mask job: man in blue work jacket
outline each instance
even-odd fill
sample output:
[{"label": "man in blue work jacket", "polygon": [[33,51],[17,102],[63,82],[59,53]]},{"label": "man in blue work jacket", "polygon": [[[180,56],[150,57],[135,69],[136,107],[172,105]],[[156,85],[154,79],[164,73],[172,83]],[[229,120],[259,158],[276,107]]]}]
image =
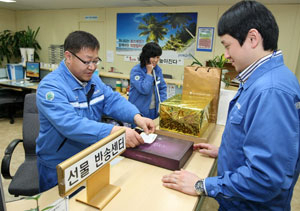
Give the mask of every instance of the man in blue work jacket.
[{"label": "man in blue work jacket", "polygon": [[215,198],[220,205],[219,210],[289,210],[294,187],[299,175],[300,167],[299,163],[300,89],[298,81],[294,74],[284,65],[282,52],[277,49],[277,44],[279,31],[275,19],[270,11],[263,4],[253,1],[243,1],[236,4],[223,14],[218,23],[218,33],[225,48],[225,55],[232,63],[238,73],[237,78],[240,82],[239,90],[230,103],[227,120],[224,131],[220,148],[207,144],[196,144],[195,148],[204,154],[214,157],[218,157],[218,176],[201,179],[196,175],[185,170],[177,171],[163,177],[163,185],[192,195],[205,195]]},{"label": "man in blue work jacket", "polygon": [[[98,52],[100,48],[98,40],[92,34],[82,31],[76,31],[69,34],[64,43],[65,57],[57,69],[46,76],[39,85],[37,92],[37,106],[39,111],[40,127],[39,135],[36,141],[36,151],[38,158],[38,163],[40,191],[46,191],[57,184],[56,165],[96,142],[120,129],[120,126],[115,126],[111,124],[102,123],[101,120],[103,114],[128,123],[134,124],[142,128],[147,133],[154,132],[155,128],[154,124],[152,120],[141,116],[139,110],[118,93],[113,91],[110,87],[106,86],[94,72],[101,60],[98,56]],[[140,135],[132,129],[126,127],[126,147],[133,147],[144,143]]]}]

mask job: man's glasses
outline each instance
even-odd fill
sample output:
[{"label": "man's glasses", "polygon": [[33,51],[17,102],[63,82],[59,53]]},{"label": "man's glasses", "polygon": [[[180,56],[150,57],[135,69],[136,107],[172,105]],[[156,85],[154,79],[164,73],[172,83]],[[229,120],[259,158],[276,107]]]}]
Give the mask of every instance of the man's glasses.
[{"label": "man's glasses", "polygon": [[83,60],[74,53],[70,51],[69,50],[70,53],[82,62],[82,63],[86,65],[90,65],[94,64],[95,65],[99,65],[102,60],[98,57],[97,60],[91,61],[85,61]]}]

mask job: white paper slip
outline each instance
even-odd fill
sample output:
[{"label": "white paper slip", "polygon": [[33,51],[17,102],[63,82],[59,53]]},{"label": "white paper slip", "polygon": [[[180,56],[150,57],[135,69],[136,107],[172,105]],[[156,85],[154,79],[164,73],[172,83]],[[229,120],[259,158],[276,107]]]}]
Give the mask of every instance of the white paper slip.
[{"label": "white paper slip", "polygon": [[154,142],[157,136],[157,134],[153,134],[153,133],[148,135],[145,133],[143,132],[140,134],[144,141],[146,143],[150,144]]}]

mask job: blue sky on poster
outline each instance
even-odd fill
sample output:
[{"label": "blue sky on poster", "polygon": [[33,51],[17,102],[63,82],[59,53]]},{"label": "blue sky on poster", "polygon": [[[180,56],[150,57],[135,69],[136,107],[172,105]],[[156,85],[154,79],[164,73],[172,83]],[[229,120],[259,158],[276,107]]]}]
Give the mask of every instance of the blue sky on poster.
[{"label": "blue sky on poster", "polygon": [[[138,30],[138,25],[142,22],[143,22],[142,18],[145,16],[149,15],[150,13],[119,13],[118,16],[117,37],[118,40],[119,38],[126,39],[141,39],[145,41],[146,43],[146,36],[140,37],[139,34],[142,30]],[[166,13],[152,13],[159,21],[167,19],[166,18],[162,16]],[[178,29],[172,29],[170,25],[167,27],[169,31],[165,38],[169,38],[171,34],[175,34]],[[196,22],[197,14],[195,13],[191,13],[191,17],[193,18],[190,22]],[[164,45],[167,40],[168,39],[163,40],[165,41],[159,41],[159,45]]]},{"label": "blue sky on poster", "polygon": [[[144,45],[146,42],[147,36],[139,36],[139,34],[143,31],[137,28],[141,24],[145,24],[145,23],[142,18],[151,14],[152,15],[156,18],[158,22],[162,22],[168,18],[163,16],[168,13],[118,13],[117,16],[117,43],[122,40],[126,39],[130,41],[133,40],[143,40],[143,43],[140,44]],[[170,24],[164,25],[164,27],[168,29],[168,31],[166,35],[164,35],[164,40],[159,40],[159,44],[162,48],[170,39],[171,35],[174,36],[178,30],[182,30],[182,28],[172,28]],[[195,29],[197,25],[197,13],[183,13],[190,16],[190,20],[187,21],[187,26],[193,23],[195,24]],[[117,50],[118,51],[122,50],[126,50],[126,48],[125,47],[121,47],[117,44]],[[191,43],[193,44],[196,39]],[[138,49],[137,47],[136,50]]]}]

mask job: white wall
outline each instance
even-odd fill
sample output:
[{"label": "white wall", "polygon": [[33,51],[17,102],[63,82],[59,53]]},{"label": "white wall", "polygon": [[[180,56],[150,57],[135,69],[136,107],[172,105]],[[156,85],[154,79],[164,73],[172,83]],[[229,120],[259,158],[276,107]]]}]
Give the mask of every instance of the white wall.
[{"label": "white wall", "polygon": [[2,9],[0,7],[0,31],[7,30],[15,31],[16,29],[16,20],[15,18],[16,12],[12,10]]},{"label": "white wall", "polygon": [[[15,11],[0,9],[0,30],[5,28],[18,30],[25,29],[29,26],[34,29],[41,28],[37,38],[42,48],[40,55],[41,61],[48,62],[48,48],[50,44],[63,44],[65,38],[71,31],[78,30],[82,27],[86,30],[95,33],[95,28],[101,28],[102,31],[95,35],[100,41],[101,48],[100,55],[104,62],[102,66],[104,70],[100,71],[108,71],[111,66],[116,67],[118,71],[128,74],[135,63],[125,62],[123,56],[114,55],[114,63],[106,63],[106,51],[111,49],[115,54],[116,42],[116,17],[117,13],[125,13],[162,12],[198,12],[198,27],[215,27],[215,38],[212,52],[205,52],[195,51],[196,58],[205,64],[205,61],[223,53],[224,49],[218,37],[216,28],[218,19],[230,6],[214,5],[209,6],[185,7],[138,7],[116,8],[73,9],[57,10],[49,10]],[[300,49],[300,4],[290,5],[266,5],[273,13],[278,23],[280,31],[279,40],[279,48],[283,50],[285,62],[292,71],[296,72]],[[174,78],[181,79],[183,72],[183,68],[187,65],[191,64],[192,60],[185,60],[184,66],[161,65],[165,74],[172,74]],[[87,15],[91,15],[100,17],[97,21],[87,21],[83,19]],[[7,14],[7,18],[2,18],[2,14]]]}]

